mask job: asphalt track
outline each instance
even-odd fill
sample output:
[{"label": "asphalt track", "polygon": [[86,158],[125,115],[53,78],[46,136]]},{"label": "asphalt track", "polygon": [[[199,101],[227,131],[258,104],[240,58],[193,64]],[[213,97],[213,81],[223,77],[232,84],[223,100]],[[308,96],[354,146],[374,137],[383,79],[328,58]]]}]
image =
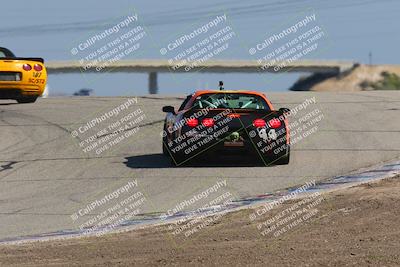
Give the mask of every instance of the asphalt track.
[{"label": "asphalt track", "polygon": [[[126,102],[129,97],[73,97],[40,99],[34,104],[17,104],[13,101],[0,100],[0,240],[67,229],[76,229],[91,216],[96,216],[119,200],[113,200],[75,221],[70,217],[94,201],[102,198],[133,180],[137,181],[138,187],[130,190],[141,191],[146,197],[146,201],[140,208],[140,217],[149,214],[161,214],[211,187],[219,181],[226,181],[225,192],[230,192],[236,199],[260,195],[315,180],[321,180],[400,157],[400,93],[392,91],[372,92],[326,93],[303,92],[266,93],[276,108],[285,107],[293,108],[314,96],[317,102],[300,111],[289,120],[295,121],[317,108],[323,115],[317,130],[293,145],[291,163],[286,166],[247,166],[234,159],[209,164],[202,163],[187,167],[172,167],[167,159],[161,155],[161,133],[164,115],[160,110],[163,105],[180,105],[181,97],[146,96],[137,98],[137,102],[128,109],[134,110],[140,108],[145,116],[138,129],[132,136],[121,141],[110,149],[99,154],[83,151],[78,143],[85,140],[85,136],[72,137],[71,133],[94,118]],[[209,202],[210,198],[185,206],[184,210],[190,210]],[[111,123],[106,121],[96,129],[92,129],[92,134]]]}]

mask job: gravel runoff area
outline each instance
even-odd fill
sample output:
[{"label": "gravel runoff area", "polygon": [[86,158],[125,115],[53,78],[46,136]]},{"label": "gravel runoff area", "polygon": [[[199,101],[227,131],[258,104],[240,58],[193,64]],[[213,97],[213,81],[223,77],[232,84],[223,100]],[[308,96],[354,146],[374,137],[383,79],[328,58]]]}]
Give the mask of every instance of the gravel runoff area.
[{"label": "gravel runoff area", "polygon": [[205,218],[201,222],[207,221],[206,226],[186,237],[184,232],[178,233],[176,224],[165,225],[116,234],[109,234],[104,236],[0,246],[0,266],[156,266],[161,265],[184,266],[190,265],[199,266],[241,266],[245,265],[262,266],[400,266],[400,176],[393,178],[365,184],[320,195],[315,194],[306,198],[289,200],[269,210],[270,206],[261,206],[254,209],[247,209],[217,217]]}]

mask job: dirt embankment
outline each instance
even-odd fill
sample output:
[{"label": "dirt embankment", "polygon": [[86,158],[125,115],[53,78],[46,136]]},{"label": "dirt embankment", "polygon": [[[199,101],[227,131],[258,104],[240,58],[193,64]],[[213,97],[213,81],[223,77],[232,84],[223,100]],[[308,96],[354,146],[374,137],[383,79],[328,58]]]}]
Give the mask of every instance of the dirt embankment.
[{"label": "dirt embankment", "polygon": [[[388,180],[359,186],[323,195],[322,200],[315,204],[317,197],[305,205],[315,211],[311,217],[302,215],[303,221],[296,225],[291,223],[293,227],[278,235],[272,231],[265,235],[269,228],[264,226],[260,231],[259,222],[268,225],[268,219],[278,218],[280,222],[295,212],[294,205],[299,205],[301,200],[292,200],[261,215],[260,210],[245,210],[225,215],[189,238],[171,235],[169,225],[123,233],[96,237],[8,246],[0,246],[0,266],[52,266],[125,266],[166,265],[185,266],[189,265],[222,266],[242,266],[246,265],[269,266],[400,266],[400,177]],[[255,221],[250,222],[249,218],[256,213],[258,217]],[[281,217],[282,211],[286,211],[285,216]]]},{"label": "dirt embankment", "polygon": [[313,74],[309,76],[301,78],[289,89],[293,91],[350,91],[373,90],[368,84],[377,83],[383,79],[382,73],[393,73],[400,76],[400,66],[394,65],[360,65],[351,70],[338,76],[334,76],[325,74]]}]

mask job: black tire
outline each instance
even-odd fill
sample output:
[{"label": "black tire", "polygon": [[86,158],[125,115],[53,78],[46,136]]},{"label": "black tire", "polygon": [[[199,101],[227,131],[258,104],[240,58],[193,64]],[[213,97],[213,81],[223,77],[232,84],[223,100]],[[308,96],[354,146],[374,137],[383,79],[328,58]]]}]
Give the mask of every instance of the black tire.
[{"label": "black tire", "polygon": [[167,133],[166,128],[164,123],[163,131],[162,144],[162,152],[164,156],[166,156],[170,157],[170,154],[167,147],[168,142],[167,135],[165,134],[165,137],[163,133]]},{"label": "black tire", "polygon": [[285,155],[281,157],[273,163],[276,165],[285,165],[289,164],[290,158],[290,146],[289,144],[287,150],[286,155]]},{"label": "black tire", "polygon": [[163,139],[162,148],[162,152],[164,156],[168,156],[169,158],[170,155],[168,150],[166,146],[167,146],[164,140]]},{"label": "black tire", "polygon": [[170,154],[170,160],[173,165],[177,167],[189,166],[191,164],[191,160],[187,159],[189,158],[187,157],[181,153],[178,152],[178,153],[173,154],[175,153]]},{"label": "black tire", "polygon": [[16,99],[17,102],[20,103],[34,103],[37,99],[37,97],[24,97]]}]

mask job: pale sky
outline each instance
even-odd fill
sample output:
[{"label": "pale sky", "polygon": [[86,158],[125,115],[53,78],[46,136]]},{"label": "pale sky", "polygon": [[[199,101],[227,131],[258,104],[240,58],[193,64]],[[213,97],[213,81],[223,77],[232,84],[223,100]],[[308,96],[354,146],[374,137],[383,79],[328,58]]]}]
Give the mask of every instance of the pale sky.
[{"label": "pale sky", "polygon": [[[139,52],[130,58],[162,58],[159,49],[180,34],[186,32],[207,21],[215,13],[227,13],[229,24],[237,35],[229,44],[229,51],[220,54],[215,58],[240,59],[253,59],[247,50],[272,32],[283,29],[302,14],[311,10],[316,14],[318,25],[323,26],[326,37],[320,45],[320,52],[307,54],[307,58],[347,60],[368,63],[368,55],[371,50],[373,63],[386,64],[400,64],[398,49],[400,42],[399,28],[400,22],[400,1],[390,0],[375,1],[359,0],[319,1],[315,0],[227,1],[205,0],[201,1],[129,1],[125,0],[113,1],[88,0],[82,1],[63,1],[46,0],[42,1],[3,1],[2,6],[2,15],[0,19],[0,45],[9,48],[18,56],[43,57],[46,61],[75,59],[69,51],[80,41],[106,28],[125,16],[131,10],[137,13],[148,35]],[[301,74],[268,75],[262,74],[161,74],[159,78],[160,93],[168,94],[187,93],[199,88],[216,87],[219,80],[224,80],[226,85],[232,89],[255,89],[265,91],[285,91]],[[147,74],[84,74],[50,76],[49,83],[52,92],[71,94],[81,88],[93,88],[97,95],[138,95],[147,93]]]}]

